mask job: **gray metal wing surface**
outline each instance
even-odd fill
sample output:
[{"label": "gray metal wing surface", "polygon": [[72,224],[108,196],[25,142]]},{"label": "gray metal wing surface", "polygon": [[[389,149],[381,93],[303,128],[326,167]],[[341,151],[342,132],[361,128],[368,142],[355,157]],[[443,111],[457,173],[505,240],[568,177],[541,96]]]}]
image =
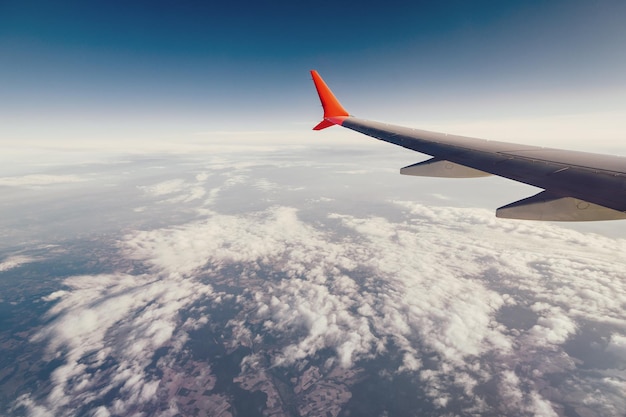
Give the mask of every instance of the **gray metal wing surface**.
[{"label": "gray metal wing surface", "polygon": [[320,130],[333,125],[338,125],[395,145],[429,155],[434,158],[401,169],[401,173],[407,175],[459,178],[478,177],[492,174],[545,189],[536,195],[499,208],[496,212],[497,217],[533,220],[566,221],[584,221],[626,219],[626,157],[555,149],[480,139],[415,129],[362,119],[348,115],[316,71],[311,71],[324,111],[324,120],[313,129]]}]

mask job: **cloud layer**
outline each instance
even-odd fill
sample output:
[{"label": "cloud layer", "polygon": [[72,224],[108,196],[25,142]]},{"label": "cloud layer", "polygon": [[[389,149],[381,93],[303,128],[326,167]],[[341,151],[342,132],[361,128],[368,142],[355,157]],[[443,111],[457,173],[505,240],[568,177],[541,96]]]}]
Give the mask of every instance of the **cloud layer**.
[{"label": "cloud layer", "polygon": [[[44,298],[51,304],[45,323],[32,342],[47,344],[47,360],[59,360],[45,395],[25,394],[15,403],[33,415],[56,415],[70,413],[172,415],[181,412],[181,405],[167,396],[171,378],[191,378],[177,363],[188,353],[191,332],[207,327],[222,335],[226,346],[257,346],[241,363],[241,377],[265,373],[269,366],[299,369],[320,355],[328,355],[320,372],[345,372],[366,367],[367,362],[382,356],[394,361],[389,373],[411,375],[439,415],[562,415],[565,405],[588,415],[620,416],[626,408],[624,375],[626,328],[626,268],[619,255],[626,251],[626,242],[549,225],[496,219],[491,211],[450,207],[433,207],[410,201],[388,201],[379,214],[359,215],[331,206],[335,201],[318,195],[331,210],[312,214],[296,206],[278,203],[263,210],[223,213],[214,208],[225,191],[237,188],[272,194],[277,188],[273,182],[248,171],[223,175],[219,186],[207,186],[208,173],[200,173],[191,181],[176,179],[143,186],[143,191],[166,202],[186,201],[198,204],[199,218],[174,226],[130,232],[120,239],[117,254],[134,266],[111,274],[68,277],[64,289]],[[595,334],[598,355],[610,355],[611,365],[597,369],[572,342]],[[219,319],[210,312],[226,302],[236,307],[225,309],[226,319]],[[346,398],[338,396],[336,408],[340,409]],[[197,375],[198,385],[209,377]]]},{"label": "cloud layer", "polygon": [[51,185],[55,184],[72,183],[84,181],[83,178],[73,175],[59,175],[37,174],[33,174],[29,175],[5,177],[0,177],[0,186],[19,187],[34,187]]}]

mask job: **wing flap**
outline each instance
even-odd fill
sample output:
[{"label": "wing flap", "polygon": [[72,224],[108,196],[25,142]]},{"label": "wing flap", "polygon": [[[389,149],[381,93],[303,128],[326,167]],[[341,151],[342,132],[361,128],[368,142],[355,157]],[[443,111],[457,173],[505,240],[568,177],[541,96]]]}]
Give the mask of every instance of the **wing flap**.
[{"label": "wing flap", "polygon": [[489,176],[492,174],[472,168],[449,161],[436,158],[431,158],[431,159],[411,165],[402,168],[399,172],[403,175],[450,178],[473,178]]},{"label": "wing flap", "polygon": [[528,220],[555,221],[593,221],[626,219],[626,213],[609,208],[572,197],[565,197],[556,195],[548,191],[544,191],[535,195],[499,208],[496,212],[497,217],[502,218]]}]

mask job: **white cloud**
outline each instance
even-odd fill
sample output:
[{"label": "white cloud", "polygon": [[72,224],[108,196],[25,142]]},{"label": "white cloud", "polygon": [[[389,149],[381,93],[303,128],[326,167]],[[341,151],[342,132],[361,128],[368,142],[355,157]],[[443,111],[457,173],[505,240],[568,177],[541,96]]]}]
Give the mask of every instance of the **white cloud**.
[{"label": "white cloud", "polygon": [[7,271],[11,269],[16,268],[22,265],[36,261],[35,259],[28,256],[16,255],[7,258],[0,262],[0,272]]},{"label": "white cloud", "polygon": [[177,192],[181,191],[185,184],[185,181],[181,179],[172,179],[148,186],[140,186],[139,188],[145,192],[154,196],[159,196],[168,195]]},{"label": "white cloud", "polygon": [[[157,347],[167,346],[180,352],[188,332],[210,321],[203,315],[183,320],[183,314],[199,299],[212,304],[229,296],[239,307],[227,324],[233,335],[232,346],[250,346],[270,334],[278,344],[272,352],[257,352],[245,360],[247,372],[262,372],[257,364],[262,353],[276,366],[299,365],[323,351],[333,351],[327,367],[353,368],[358,362],[382,355],[398,356],[397,371],[418,374],[428,396],[441,410],[458,407],[475,412],[494,410],[501,414],[556,415],[551,401],[571,401],[557,385],[553,400],[541,389],[549,384],[546,375],[576,371],[576,361],[567,354],[564,345],[587,321],[609,326],[613,332],[607,350],[619,356],[624,336],[626,289],[624,264],[617,261],[626,248],[626,241],[580,233],[551,225],[495,219],[490,211],[430,206],[398,201],[390,203],[404,213],[397,219],[336,213],[318,220],[340,225],[332,229],[303,221],[296,208],[283,206],[233,216],[206,210],[202,219],[177,226],[129,233],[119,244],[123,256],[151,267],[145,275],[119,274],[71,277],[64,281],[67,288],[44,299],[55,304],[49,309],[49,322],[34,341],[47,341],[50,356],[60,355],[64,363],[53,372],[54,388],[43,405],[26,396],[19,400],[33,412],[44,405],[57,414],[102,397],[111,386],[120,388],[120,398],[111,410],[99,409],[99,413],[123,414],[135,405],[151,401],[162,386],[144,371]],[[582,401],[596,401],[597,408],[612,416],[621,404],[611,392],[622,382],[577,374],[585,383],[567,386]],[[205,178],[202,174],[196,181],[173,180],[147,186],[154,196],[190,196]],[[224,189],[241,184],[270,189],[255,177],[229,172],[218,187],[212,188],[204,204],[211,205]],[[508,328],[499,317],[504,307],[514,305],[528,310],[537,317],[527,328]],[[202,278],[208,276],[237,288],[237,294],[216,294]],[[91,372],[109,361],[116,363],[109,374]],[[594,393],[590,386],[605,386],[605,395]],[[497,391],[486,389],[494,382],[499,383]]]},{"label": "white cloud", "polygon": [[211,174],[204,171],[195,176],[196,181],[200,182],[204,182],[205,181],[209,178]]},{"label": "white cloud", "polygon": [[529,331],[529,335],[538,343],[549,345],[556,344],[561,344],[567,340],[570,336],[576,332],[576,323],[569,317],[558,307],[547,306],[543,308],[539,307],[538,312],[542,315],[537,319],[537,324]]},{"label": "white cloud", "polygon": [[205,174],[197,174],[195,182],[187,182],[182,179],[177,179],[169,180],[146,186],[139,186],[138,188],[145,192],[146,194],[158,197],[168,196],[168,198],[162,201],[168,203],[185,203],[200,199],[206,194],[206,191],[202,184],[209,176]]},{"label": "white cloud", "polygon": [[[512,357],[524,357],[542,347],[560,350],[563,343],[577,331],[576,321],[582,319],[600,319],[609,324],[625,319],[620,306],[626,291],[621,279],[623,267],[607,261],[625,246],[623,241],[587,236],[554,226],[496,220],[490,212],[479,210],[425,207],[418,204],[398,202],[411,213],[411,222],[393,223],[383,218],[357,218],[346,215],[331,215],[357,234],[341,241],[300,221],[295,210],[281,206],[264,213],[240,216],[214,215],[204,221],[179,227],[133,234],[127,241],[130,257],[147,261],[159,270],[189,274],[204,268],[236,264],[256,265],[245,278],[256,297],[240,299],[268,331],[284,339],[286,343],[274,363],[284,365],[304,360],[324,348],[334,348],[340,366],[351,367],[356,361],[387,351],[385,345],[391,340],[403,353],[402,370],[415,370],[421,365],[422,349],[438,354],[440,365],[430,378],[433,397],[444,395],[447,388],[446,375],[451,372],[466,374],[456,382],[469,393],[495,375],[477,373],[468,367],[468,358],[494,355],[507,363]],[[522,291],[536,301],[538,320],[534,327],[515,336],[495,319],[501,306],[525,301],[516,291]],[[528,411],[549,416],[550,402],[543,400],[536,390],[521,388],[532,381],[525,379],[523,384],[510,384],[509,394],[519,398]],[[547,355],[544,371],[572,369],[571,359],[560,365]],[[249,323],[242,319],[232,323],[246,341],[257,336],[244,329]],[[282,278],[279,282],[257,278],[266,269],[280,271]],[[581,308],[571,294],[580,294],[594,301]],[[502,251],[500,242],[507,241],[507,250]],[[495,290],[503,286],[508,290],[503,294]],[[552,253],[545,253],[546,241]]]},{"label": "white cloud", "polygon": [[344,170],[336,171],[334,172],[340,174],[353,175],[362,175],[366,174],[371,173],[371,171],[365,170],[359,169],[361,170]]},{"label": "white cloud", "polygon": [[615,355],[622,360],[626,362],[626,335],[618,334],[612,334],[609,343],[606,350],[611,353]]},{"label": "white cloud", "polygon": [[36,187],[57,184],[81,182],[86,179],[73,175],[57,175],[35,174],[30,175],[6,177],[0,177],[0,186],[21,187]]},{"label": "white cloud", "polygon": [[[62,357],[64,363],[52,372],[53,387],[45,402],[47,408],[54,416],[103,397],[109,390],[117,387],[120,391],[115,413],[127,414],[134,405],[153,402],[159,382],[148,375],[145,370],[157,348],[168,345],[174,352],[181,348],[173,342],[173,338],[184,340],[184,330],[180,329],[180,319],[178,314],[199,299],[210,300],[213,294],[212,287],[192,280],[187,280],[176,274],[158,276],[118,274],[114,275],[78,276],[65,279],[64,284],[69,288],[46,297],[45,301],[56,301],[47,314],[51,322],[34,337],[33,342],[46,341],[49,358]],[[37,408],[30,397],[23,397],[21,403],[34,413]],[[107,415],[108,410],[101,406],[96,412],[100,415]],[[115,363],[112,368],[104,367],[107,361]]]}]

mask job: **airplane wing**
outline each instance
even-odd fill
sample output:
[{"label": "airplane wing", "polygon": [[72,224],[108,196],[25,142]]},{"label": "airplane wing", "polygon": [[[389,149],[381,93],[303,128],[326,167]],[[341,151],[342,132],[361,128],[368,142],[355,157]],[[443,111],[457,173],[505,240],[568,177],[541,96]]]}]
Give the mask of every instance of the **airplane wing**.
[{"label": "airplane wing", "polygon": [[384,141],[432,156],[429,160],[401,168],[400,173],[405,175],[462,178],[486,176],[492,174],[535,186],[545,190],[535,195],[501,207],[496,212],[496,217],[517,219],[555,221],[586,221],[626,219],[626,157],[547,148],[466,137],[415,129],[362,119],[349,115],[317,72],[313,70],[311,74],[324,110],[324,118],[313,130],[322,130],[335,124]]}]

